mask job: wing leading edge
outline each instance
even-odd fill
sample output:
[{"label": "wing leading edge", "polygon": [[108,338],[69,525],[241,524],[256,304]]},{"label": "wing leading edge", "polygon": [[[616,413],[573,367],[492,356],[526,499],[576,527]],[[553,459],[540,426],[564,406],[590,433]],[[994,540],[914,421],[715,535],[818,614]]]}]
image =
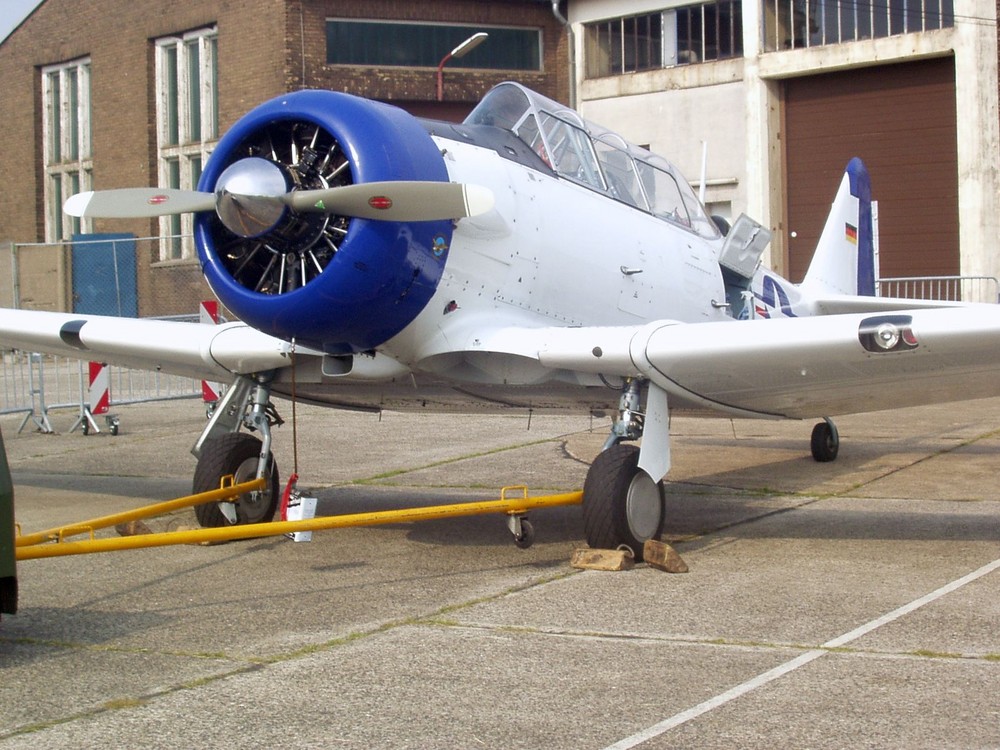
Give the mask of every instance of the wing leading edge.
[{"label": "wing leading edge", "polygon": [[[689,324],[661,321],[640,327],[509,330],[499,332],[482,343],[489,349],[494,343],[519,342],[524,357],[530,347],[540,363],[547,367],[612,376],[645,376],[679,402],[739,415],[800,418],[830,416],[996,396],[1000,394],[1000,306],[974,305],[960,308],[928,309],[784,319]],[[514,346],[499,347],[510,353]]]},{"label": "wing leading edge", "polygon": [[285,342],[262,333],[242,323],[233,323],[215,326],[183,322],[5,309],[0,312],[0,346],[90,360],[140,369],[157,370],[196,378],[215,379],[285,367],[289,365],[290,346]]}]

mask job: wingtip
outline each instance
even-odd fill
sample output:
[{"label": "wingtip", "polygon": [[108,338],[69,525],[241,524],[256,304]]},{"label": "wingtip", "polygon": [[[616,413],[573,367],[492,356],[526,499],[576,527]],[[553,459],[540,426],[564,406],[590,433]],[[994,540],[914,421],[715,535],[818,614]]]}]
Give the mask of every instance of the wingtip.
[{"label": "wingtip", "polygon": [[71,195],[64,203],[63,209],[66,214],[76,217],[83,217],[94,195],[94,191],[87,191]]}]

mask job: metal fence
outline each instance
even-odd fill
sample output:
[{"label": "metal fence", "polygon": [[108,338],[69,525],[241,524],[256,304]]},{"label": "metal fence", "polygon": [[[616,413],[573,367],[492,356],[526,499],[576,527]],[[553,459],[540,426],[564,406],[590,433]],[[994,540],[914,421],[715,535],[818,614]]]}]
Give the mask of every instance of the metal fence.
[{"label": "metal fence", "polygon": [[1000,303],[1000,283],[996,277],[984,276],[928,276],[920,277],[883,278],[878,280],[877,288],[879,296],[938,301],[952,301]]},{"label": "metal fence", "polygon": [[102,431],[95,417],[103,415],[112,434],[118,432],[118,418],[111,410],[116,406],[166,400],[202,398],[203,392],[202,381],[158,372],[100,365],[100,376],[92,382],[90,363],[71,358],[8,350],[3,353],[0,365],[0,414],[24,414],[17,432],[23,431],[30,422],[40,432],[55,432],[49,417],[53,410],[76,410],[77,418],[69,432],[81,429],[85,434]]},{"label": "metal fence", "polygon": [[[10,268],[10,278],[0,280],[0,306],[88,314],[198,320],[201,301],[212,298],[195,259],[176,259],[163,248],[184,245],[188,237],[136,237],[126,234],[76,235],[72,241],[53,243],[16,243],[0,248],[0,267]],[[53,431],[49,415],[54,409],[76,410],[79,416],[71,430],[100,431],[94,415],[105,414],[110,431],[117,432],[117,421],[109,411],[110,407],[152,401],[203,397],[201,381],[156,372],[105,366],[95,384],[90,364],[75,359],[8,350],[3,352],[0,367],[0,414],[25,414],[19,432],[30,423],[43,432]]]}]

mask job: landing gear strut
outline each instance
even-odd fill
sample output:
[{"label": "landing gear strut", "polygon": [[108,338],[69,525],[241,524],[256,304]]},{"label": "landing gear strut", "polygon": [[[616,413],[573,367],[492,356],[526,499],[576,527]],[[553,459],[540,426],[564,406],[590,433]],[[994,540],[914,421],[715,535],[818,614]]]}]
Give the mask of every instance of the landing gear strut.
[{"label": "landing gear strut", "polygon": [[642,561],[644,541],[657,538],[661,534],[665,518],[663,484],[639,467],[639,447],[621,444],[622,439],[637,439],[642,433],[646,416],[639,411],[640,393],[640,381],[632,379],[620,400],[619,418],[615,423],[604,450],[598,455],[587,474],[583,492],[583,519],[587,542],[592,548],[614,549],[626,544],[632,551],[636,561]]},{"label": "landing gear strut", "polygon": [[[279,496],[279,476],[277,466],[270,451],[272,425],[282,423],[270,400],[270,375],[264,374],[252,378],[240,376],[233,384],[212,414],[209,424],[193,450],[198,459],[193,484],[194,493],[218,489],[224,476],[232,476],[235,484],[266,476],[267,480],[266,490],[243,494],[235,501],[209,503],[195,507],[196,518],[203,527],[270,522],[276,512]],[[241,425],[260,434],[261,438],[238,432]]]}]

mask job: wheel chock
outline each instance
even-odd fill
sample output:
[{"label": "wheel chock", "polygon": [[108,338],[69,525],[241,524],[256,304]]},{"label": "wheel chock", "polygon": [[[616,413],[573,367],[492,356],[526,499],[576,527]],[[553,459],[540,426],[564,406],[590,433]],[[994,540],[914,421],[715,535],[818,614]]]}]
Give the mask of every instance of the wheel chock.
[{"label": "wheel chock", "polygon": [[115,525],[115,529],[119,536],[131,536],[143,534],[149,534],[153,533],[149,526],[140,519],[136,519]]},{"label": "wheel chock", "polygon": [[670,545],[651,538],[644,543],[643,552],[644,561],[651,567],[670,573],[687,573],[689,569],[686,563]]},{"label": "wheel chock", "polygon": [[571,557],[570,564],[574,568],[591,570],[618,571],[631,570],[634,566],[635,560],[631,549],[626,547],[614,550],[582,548],[576,549]]}]

